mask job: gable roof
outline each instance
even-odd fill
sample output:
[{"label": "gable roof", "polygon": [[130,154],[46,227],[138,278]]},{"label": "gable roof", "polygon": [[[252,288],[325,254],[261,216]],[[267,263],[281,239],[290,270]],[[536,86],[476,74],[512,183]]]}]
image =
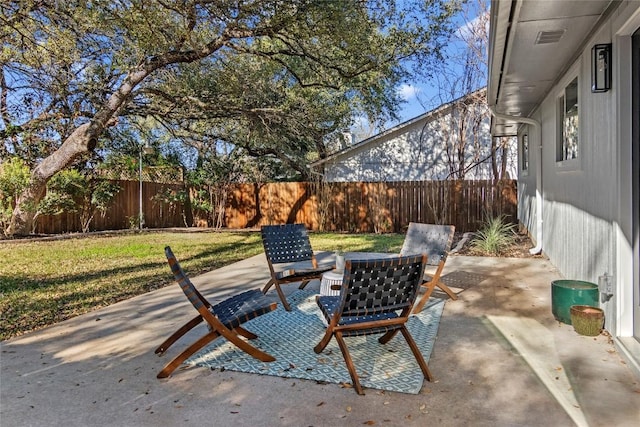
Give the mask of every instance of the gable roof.
[{"label": "gable roof", "polygon": [[455,105],[459,103],[464,102],[486,91],[486,88],[481,88],[471,93],[467,94],[452,101],[441,105],[434,109],[401,123],[378,134],[351,145],[335,152],[323,159],[318,160],[310,164],[309,167],[315,167],[344,156],[350,153],[381,141],[384,141],[386,137],[405,128],[409,127],[421,121],[431,121],[445,114]]}]

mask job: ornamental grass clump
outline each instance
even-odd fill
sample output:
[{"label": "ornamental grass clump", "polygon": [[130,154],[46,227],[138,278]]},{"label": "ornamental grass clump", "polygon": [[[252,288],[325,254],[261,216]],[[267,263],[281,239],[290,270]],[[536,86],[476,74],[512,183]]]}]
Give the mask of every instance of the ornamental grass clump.
[{"label": "ornamental grass clump", "polygon": [[500,216],[486,219],[484,225],[476,234],[471,242],[471,246],[474,252],[490,255],[500,255],[504,251],[514,244],[516,235],[515,228],[515,224],[507,222],[505,214]]}]

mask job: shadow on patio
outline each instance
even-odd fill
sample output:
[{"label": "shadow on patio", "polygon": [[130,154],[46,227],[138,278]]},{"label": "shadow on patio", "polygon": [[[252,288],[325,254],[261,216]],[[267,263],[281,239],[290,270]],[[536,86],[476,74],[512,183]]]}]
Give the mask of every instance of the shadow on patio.
[{"label": "shadow on patio", "polygon": [[[428,425],[512,426],[517,425],[635,425],[640,416],[640,387],[606,335],[587,337],[576,334],[571,326],[556,322],[551,313],[550,282],[561,277],[546,259],[492,258],[451,256],[446,264],[444,280],[458,292],[459,301],[447,300],[429,366],[436,380],[424,383],[419,395],[412,395],[369,390],[364,397],[338,385],[198,368],[178,370],[167,381],[154,378],[167,359],[180,350],[171,348],[167,357],[158,358],[152,350],[193,313],[178,286],[167,287],[2,343],[0,414],[5,425],[214,425],[295,426]],[[203,294],[222,297],[237,290],[261,287],[270,277],[263,254],[229,266],[192,278]],[[298,288],[293,284],[285,289],[290,292]],[[268,293],[277,301],[275,292]]]}]

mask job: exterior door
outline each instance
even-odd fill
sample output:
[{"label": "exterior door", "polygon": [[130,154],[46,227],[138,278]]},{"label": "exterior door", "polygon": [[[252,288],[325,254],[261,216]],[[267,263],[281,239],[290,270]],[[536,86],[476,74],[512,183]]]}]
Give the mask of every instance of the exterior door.
[{"label": "exterior door", "polygon": [[633,228],[634,250],[634,311],[633,315],[634,319],[634,337],[640,342],[640,230],[640,139],[640,28],[634,34],[632,40],[632,89],[633,93],[632,100],[632,115],[633,119],[632,142],[632,173],[633,181],[632,186],[633,190]]}]

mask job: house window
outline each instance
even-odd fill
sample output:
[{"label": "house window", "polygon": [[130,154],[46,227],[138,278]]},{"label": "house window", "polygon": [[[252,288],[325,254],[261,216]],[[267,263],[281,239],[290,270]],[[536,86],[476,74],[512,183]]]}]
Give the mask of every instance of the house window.
[{"label": "house window", "polygon": [[522,137],[521,148],[522,158],[521,169],[524,171],[528,170],[529,160],[529,149],[528,136],[529,135],[525,134]]},{"label": "house window", "polygon": [[556,160],[560,162],[578,158],[579,138],[578,92],[578,79],[577,77],[567,85],[564,90],[558,101],[558,108],[559,112],[558,123],[559,134],[558,137]]}]

